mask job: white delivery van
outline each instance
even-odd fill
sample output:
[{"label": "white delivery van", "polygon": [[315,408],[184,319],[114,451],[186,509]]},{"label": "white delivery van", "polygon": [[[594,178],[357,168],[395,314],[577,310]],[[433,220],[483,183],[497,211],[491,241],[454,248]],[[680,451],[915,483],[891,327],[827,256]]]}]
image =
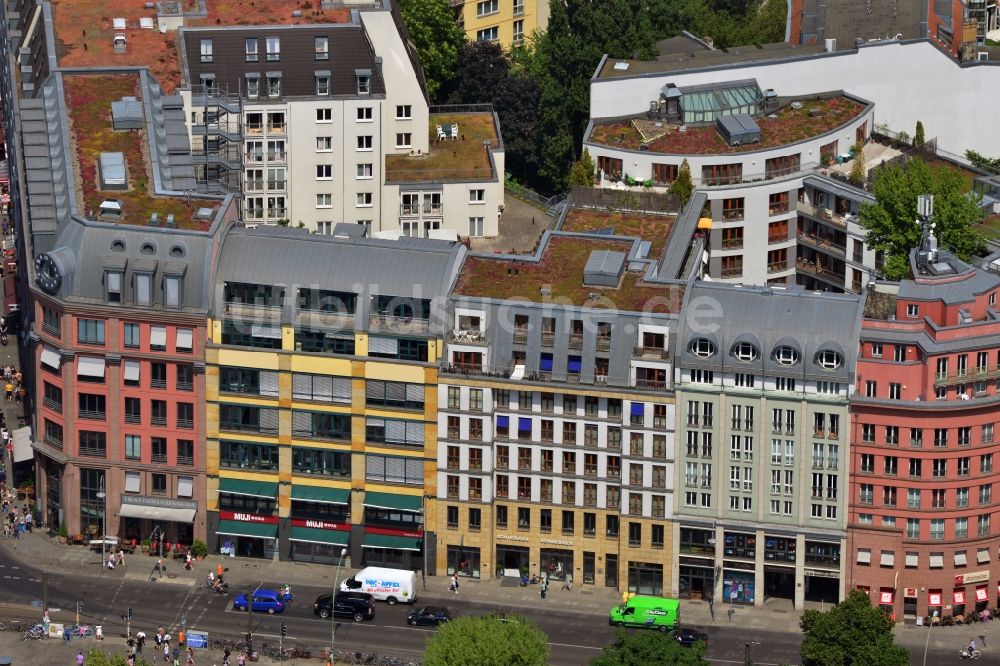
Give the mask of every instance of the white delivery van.
[{"label": "white delivery van", "polygon": [[341,583],[340,587],[341,591],[351,591],[369,593],[377,600],[382,600],[391,605],[398,603],[414,603],[416,599],[416,576],[414,571],[377,567],[368,567],[361,570]]}]

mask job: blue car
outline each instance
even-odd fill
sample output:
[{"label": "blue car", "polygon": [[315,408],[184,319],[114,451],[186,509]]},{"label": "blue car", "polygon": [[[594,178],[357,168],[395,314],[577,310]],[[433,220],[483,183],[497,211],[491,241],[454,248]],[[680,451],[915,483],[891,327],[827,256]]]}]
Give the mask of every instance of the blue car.
[{"label": "blue car", "polygon": [[233,606],[235,610],[246,611],[252,606],[253,612],[266,612],[270,614],[281,613],[285,608],[285,603],[280,592],[274,590],[258,589],[252,593],[252,596],[249,601],[245,593],[240,593],[234,600]]}]

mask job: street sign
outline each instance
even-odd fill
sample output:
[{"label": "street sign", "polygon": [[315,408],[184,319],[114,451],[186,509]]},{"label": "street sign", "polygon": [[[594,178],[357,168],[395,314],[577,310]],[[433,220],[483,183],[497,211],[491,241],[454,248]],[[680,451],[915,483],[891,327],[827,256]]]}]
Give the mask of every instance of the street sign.
[{"label": "street sign", "polygon": [[42,608],[43,602],[42,600],[31,600],[30,603],[31,607],[40,608]]},{"label": "street sign", "polygon": [[186,632],[186,645],[193,648],[208,648],[208,632],[191,631]]}]

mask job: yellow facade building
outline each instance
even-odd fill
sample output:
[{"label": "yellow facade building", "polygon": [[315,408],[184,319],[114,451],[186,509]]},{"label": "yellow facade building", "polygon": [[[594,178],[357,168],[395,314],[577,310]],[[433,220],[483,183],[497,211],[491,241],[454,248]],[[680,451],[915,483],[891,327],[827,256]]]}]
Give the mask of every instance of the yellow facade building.
[{"label": "yellow facade building", "polygon": [[337,563],[343,558],[353,566],[376,565],[423,569],[425,548],[434,549],[436,470],[437,365],[443,339],[433,316],[436,301],[445,298],[464,247],[448,242],[405,239],[396,241],[321,236],[279,229],[235,230],[224,241],[216,270],[206,358],[208,517],[211,551],[286,560]]},{"label": "yellow facade building", "polygon": [[549,17],[549,0],[453,0],[452,5],[458,8],[459,23],[463,26],[469,41],[490,41],[499,42],[505,48],[520,45],[534,33],[545,31]]}]

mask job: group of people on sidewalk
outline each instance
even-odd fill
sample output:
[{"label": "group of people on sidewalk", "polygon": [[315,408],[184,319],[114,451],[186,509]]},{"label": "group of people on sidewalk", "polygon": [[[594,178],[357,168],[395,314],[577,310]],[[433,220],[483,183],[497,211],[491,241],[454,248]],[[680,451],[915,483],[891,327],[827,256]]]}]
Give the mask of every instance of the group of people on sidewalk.
[{"label": "group of people on sidewalk", "polygon": [[[23,374],[12,365],[3,366],[3,378],[5,385],[5,398],[7,402],[13,401],[19,406],[23,403],[27,394],[27,389],[23,382]],[[0,319],[0,336],[6,336],[6,325],[2,316]],[[7,424],[3,423],[4,431]]]},{"label": "group of people on sidewalk", "polygon": [[[164,630],[164,626],[159,626],[153,638],[155,645],[154,651],[151,655],[151,659],[155,662],[162,653],[163,661],[174,666],[181,666],[182,662],[186,666],[194,666],[194,652],[190,646],[185,646],[186,635],[183,627],[177,634],[177,645],[171,649],[172,636]],[[141,657],[147,640],[146,632],[139,630],[134,637],[130,636],[126,639],[127,653],[127,666],[134,666]]]}]

